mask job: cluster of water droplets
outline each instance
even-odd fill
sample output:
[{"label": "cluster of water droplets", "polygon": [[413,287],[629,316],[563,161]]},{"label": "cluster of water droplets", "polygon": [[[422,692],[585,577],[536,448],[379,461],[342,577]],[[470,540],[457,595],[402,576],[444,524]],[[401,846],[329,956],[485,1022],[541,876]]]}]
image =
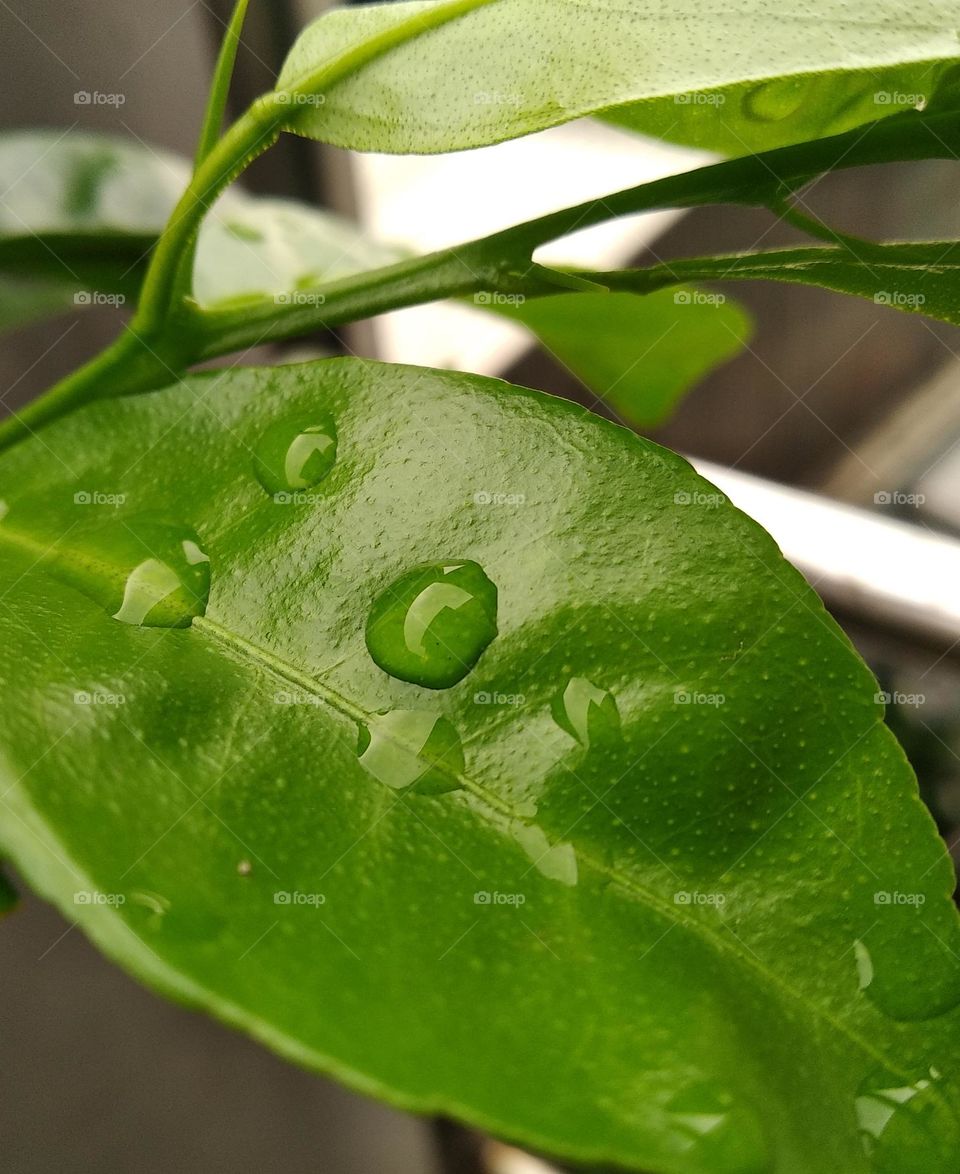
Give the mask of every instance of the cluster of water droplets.
[{"label": "cluster of water droplets", "polygon": [[[498,589],[482,567],[474,561],[453,559],[413,566],[383,588],[370,607],[364,641],[374,663],[393,678],[434,691],[453,688],[471,672],[498,633]],[[210,563],[199,538],[190,528],[150,518],[125,517],[123,526],[87,535],[80,550],[57,563],[57,572],[98,602],[118,621],[131,626],[183,628],[206,613],[210,588]],[[464,772],[463,746],[455,726],[437,709],[398,709],[372,716],[360,729],[357,754],[361,764],[376,780],[396,790],[435,795],[460,788]],[[335,421],[324,411],[298,412],[275,422],[262,433],[253,449],[252,470],[261,487],[276,501],[297,500],[288,496],[316,488],[334,470],[338,441]],[[587,750],[599,736],[619,728],[619,716],[613,696],[584,678],[571,677],[555,698],[552,709],[557,724]],[[569,876],[572,869],[564,854],[567,846],[534,842],[536,830],[525,825],[515,838],[544,871]]]}]

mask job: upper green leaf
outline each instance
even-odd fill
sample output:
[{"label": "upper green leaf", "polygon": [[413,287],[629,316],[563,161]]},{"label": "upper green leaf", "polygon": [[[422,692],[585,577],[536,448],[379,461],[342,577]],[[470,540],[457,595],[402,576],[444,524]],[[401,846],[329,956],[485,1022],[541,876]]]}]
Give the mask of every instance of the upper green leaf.
[{"label": "upper green leaf", "polygon": [[120,963],[167,994],[206,1008],[293,1058],[410,1108],[454,1115],[560,1155],[670,1174],[954,1174],[960,1162],[960,938],[949,861],[875,697],[875,682],[811,591],[764,534],[678,458],[567,403],[476,377],[338,359],[308,366],[205,374],[163,392],[82,409],[0,457],[6,515],[0,525],[0,651],[1,851]]},{"label": "upper green leaf", "polygon": [[[335,9],[311,24],[297,41],[281,73],[277,88],[293,95],[289,128],[349,148],[393,152],[441,152],[486,145],[616,107],[615,119],[646,131],[718,147],[737,153],[833,133],[928,100],[960,55],[955,7],[947,0],[878,0],[861,10],[843,0],[815,0],[795,7],[765,0],[738,0],[711,11],[687,0],[510,0],[460,0],[447,23],[434,27],[443,4],[416,2]],[[359,64],[352,74],[327,86],[325,72],[390,30],[405,30],[403,39]],[[418,18],[434,17],[431,27],[418,27]]]}]

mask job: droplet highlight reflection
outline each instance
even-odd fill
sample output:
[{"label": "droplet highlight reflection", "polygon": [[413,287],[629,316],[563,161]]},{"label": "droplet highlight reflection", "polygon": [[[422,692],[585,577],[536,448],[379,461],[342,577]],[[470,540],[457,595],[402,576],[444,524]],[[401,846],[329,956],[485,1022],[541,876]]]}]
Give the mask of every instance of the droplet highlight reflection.
[{"label": "droplet highlight reflection", "polygon": [[906,1081],[892,1073],[878,1072],[863,1083],[856,1098],[856,1114],[864,1147],[875,1174],[955,1174],[958,1133],[957,1123],[937,1085],[941,1075],[932,1068],[914,1082]]},{"label": "droplet highlight reflection", "polygon": [[395,790],[437,795],[458,789],[464,769],[464,758],[460,736],[447,718],[435,712],[396,710],[372,718],[360,730],[358,749],[359,761],[366,771],[378,781]]},{"label": "droplet highlight reflection", "polygon": [[327,476],[335,464],[337,449],[337,432],[332,418],[324,412],[313,412],[278,421],[265,431],[256,447],[254,458],[254,471],[259,482],[269,494],[287,493],[314,487]]},{"label": "droplet highlight reflection", "polygon": [[598,687],[584,677],[572,677],[564,690],[552,703],[552,712],[557,724],[588,750],[594,741],[617,734],[620,729],[620,716],[615,699],[611,693]]},{"label": "droplet highlight reflection", "polygon": [[436,690],[454,686],[470,672],[497,633],[497,589],[479,565],[470,561],[453,561],[416,567],[396,580],[377,597],[370,611],[366,628],[366,645],[375,664],[395,678]]}]

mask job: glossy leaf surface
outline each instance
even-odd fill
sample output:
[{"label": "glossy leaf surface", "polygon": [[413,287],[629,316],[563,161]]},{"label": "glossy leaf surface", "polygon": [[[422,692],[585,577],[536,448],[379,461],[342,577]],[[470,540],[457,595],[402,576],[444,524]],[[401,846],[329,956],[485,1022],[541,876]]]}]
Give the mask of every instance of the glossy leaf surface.
[{"label": "glossy leaf surface", "polygon": [[[4,683],[0,852],[124,967],[169,995],[207,1009],[292,1058],[408,1108],[447,1113],[558,1154],[668,1174],[955,1173],[960,1148],[958,927],[949,861],[875,698],[876,684],[812,593],[763,533],[677,457],[565,402],[471,376],[334,359],[301,367],[211,373],[162,392],[83,409],[2,456],[0,668]],[[431,634],[470,646],[475,665],[451,688],[424,687],[380,669],[368,649],[370,611],[394,583],[406,633],[432,656]],[[292,446],[334,422],[337,457],[307,489],[268,491],[255,474],[262,438],[286,420]],[[452,567],[456,586],[483,600],[485,611],[407,590],[411,570]]]},{"label": "glossy leaf surface", "polygon": [[[420,1],[335,9],[308,26],[294,47],[280,76],[279,88],[295,93],[288,127],[347,148],[403,153],[440,152],[487,145],[618,106],[615,119],[638,129],[738,153],[833,133],[926,102],[942,84],[960,54],[955,10],[947,0],[878,0],[863,9],[840,0],[816,0],[797,7],[764,0],[737,0],[713,11],[687,0],[480,0],[449,4],[452,19],[436,28],[425,23],[442,5]],[[311,83],[312,74],[403,26],[407,37],[326,90]]]}]

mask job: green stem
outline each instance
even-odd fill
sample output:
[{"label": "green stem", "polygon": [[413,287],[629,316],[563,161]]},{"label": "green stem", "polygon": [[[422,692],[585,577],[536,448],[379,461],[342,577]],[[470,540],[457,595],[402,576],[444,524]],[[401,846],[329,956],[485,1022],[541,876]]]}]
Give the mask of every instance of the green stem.
[{"label": "green stem", "polygon": [[250,0],[238,0],[223,40],[216,64],[209,98],[195,156],[195,170],[212,152],[220,136],[242,31]]},{"label": "green stem", "polygon": [[[621,216],[658,209],[729,203],[776,206],[789,192],[823,172],[898,159],[954,158],[960,134],[960,111],[927,116],[901,115],[831,138],[717,164],[635,187],[536,219],[467,244],[293,294],[286,298],[250,298],[210,312],[175,297],[177,267],[209,204],[271,135],[276,136],[289,112],[289,95],[272,94],[259,101],[220,141],[198,170],[157,246],[143,292],[141,306],[128,336],[0,427],[0,451],[28,431],[89,400],[159,388],[196,362],[267,342],[417,304],[489,290],[540,296],[591,281],[602,286],[646,292],[685,280],[747,275],[749,258],[681,262],[622,274],[550,275],[531,261],[536,248],[565,235]],[[320,71],[330,83],[357,66],[358,49]],[[457,5],[442,5],[444,19],[495,0],[458,0]],[[398,28],[378,42],[377,53],[397,42]],[[369,60],[373,41],[361,47]],[[884,246],[865,243],[861,247],[881,251]],[[306,84],[321,85],[317,73]]]},{"label": "green stem", "polygon": [[499,0],[449,0],[406,19],[346,51],[327,64],[298,80],[292,87],[263,96],[226,132],[196,169],[188,187],[171,216],[151,261],[133,328],[144,337],[160,338],[168,317],[175,311],[186,258],[190,257],[201,222],[219,195],[262,153],[274,143],[283,129],[293,129],[309,107],[299,99],[325,93],[386,53],[432,29]]},{"label": "green stem", "polygon": [[176,373],[173,365],[151,349],[140,336],[128,329],[106,349],[34,401],[0,421],[0,452],[60,416],[93,400],[150,390],[173,381]]}]

